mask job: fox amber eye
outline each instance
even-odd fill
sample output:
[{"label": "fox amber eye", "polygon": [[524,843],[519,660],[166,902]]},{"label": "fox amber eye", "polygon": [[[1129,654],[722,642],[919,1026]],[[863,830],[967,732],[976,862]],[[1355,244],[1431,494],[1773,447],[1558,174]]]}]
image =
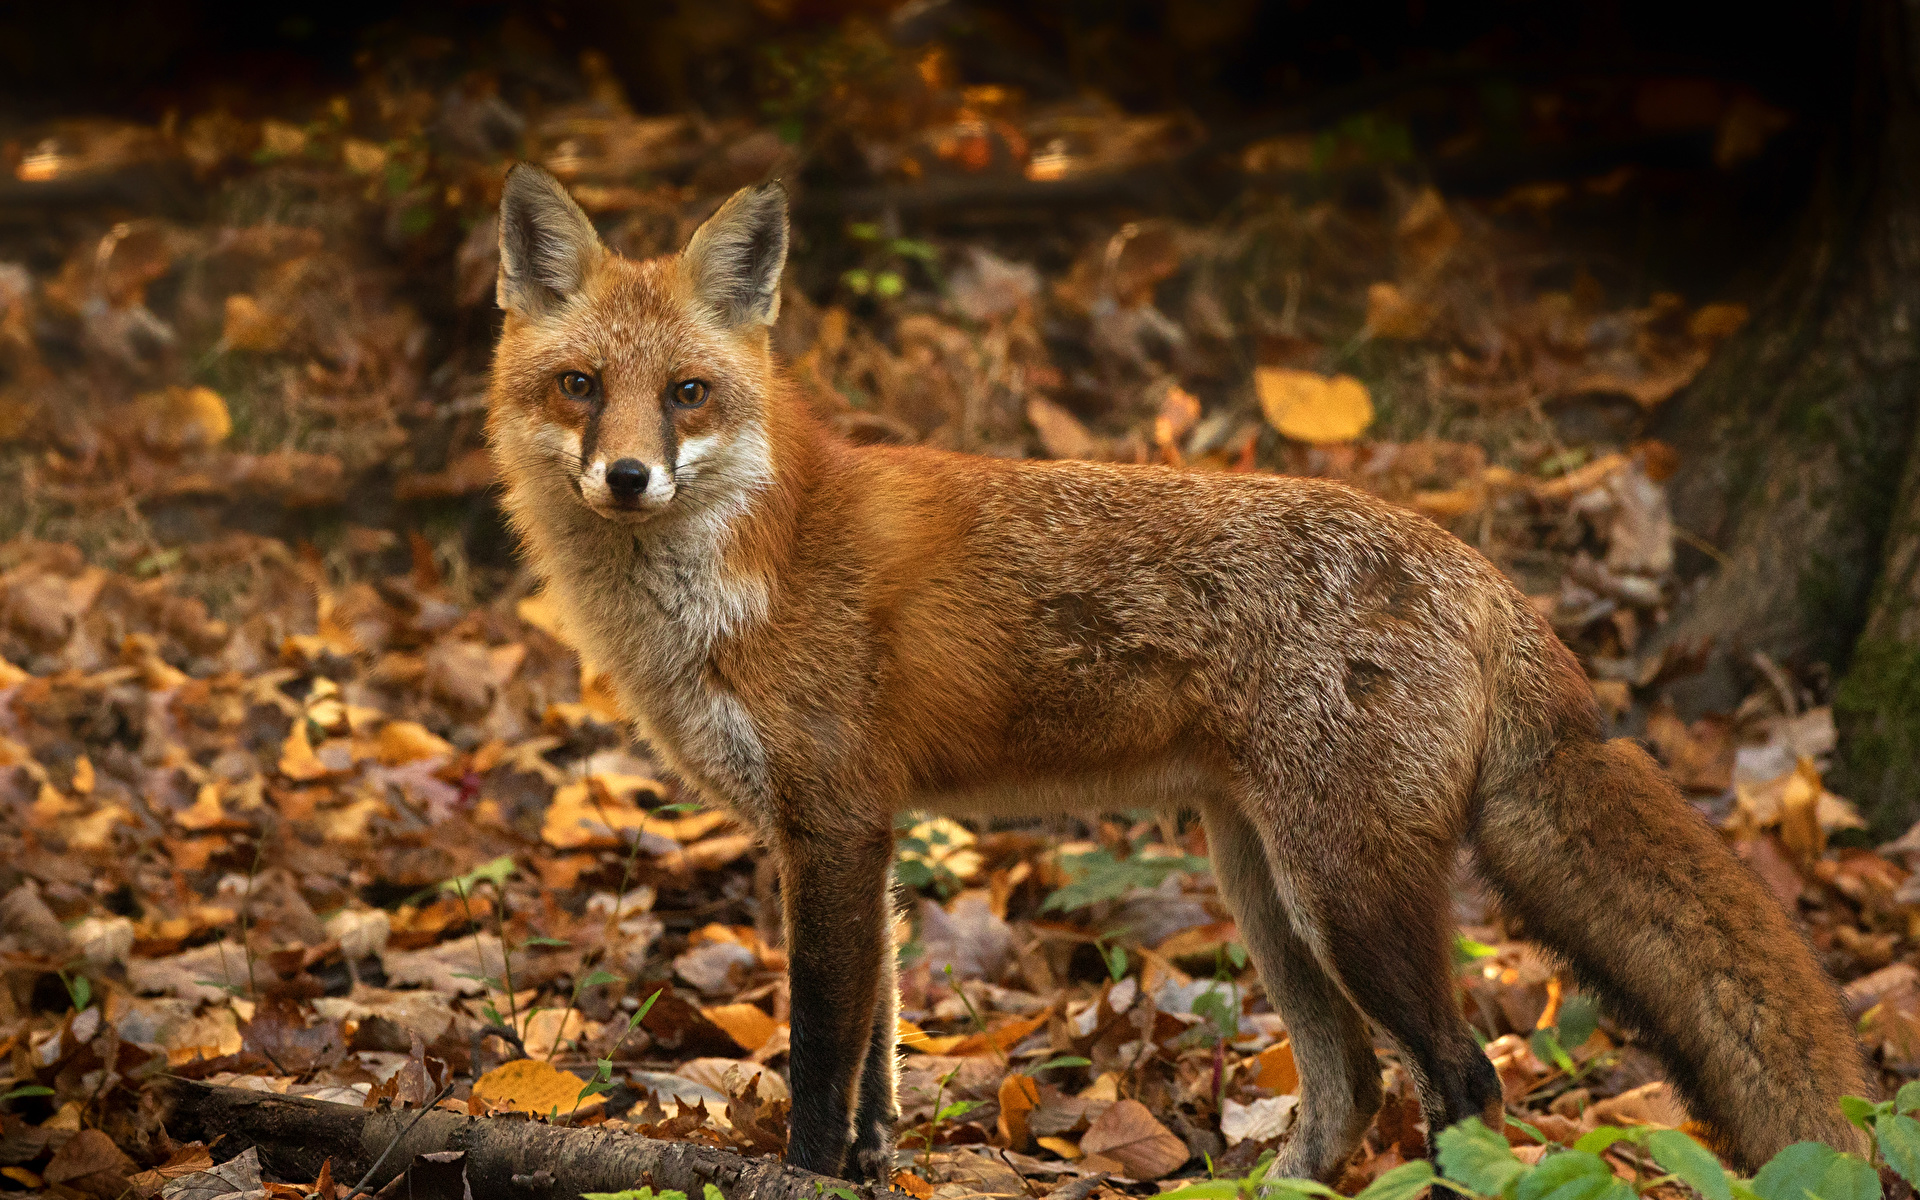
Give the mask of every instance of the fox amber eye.
[{"label": "fox amber eye", "polygon": [[578,400],[588,399],[592,395],[594,388],[592,377],[577,371],[569,371],[559,376],[559,385],[563,393],[569,397]]},{"label": "fox amber eye", "polygon": [[693,379],[680,382],[673,387],[672,394],[675,404],[684,408],[697,408],[704,403],[708,394],[708,385],[702,380]]}]

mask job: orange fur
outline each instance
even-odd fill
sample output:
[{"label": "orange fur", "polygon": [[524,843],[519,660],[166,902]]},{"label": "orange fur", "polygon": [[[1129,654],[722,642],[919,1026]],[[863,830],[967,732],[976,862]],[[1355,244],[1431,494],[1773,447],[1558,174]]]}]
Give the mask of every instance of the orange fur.
[{"label": "orange fur", "polygon": [[[785,248],[785,204],[775,189],[743,191],[702,229],[685,255],[634,264],[607,253],[551,178],[517,167],[503,213],[502,330],[488,421],[514,524],[578,644],[609,671],[640,733],[689,786],[751,821],[781,856],[793,968],[793,1160],[819,1171],[886,1177],[894,1110],[889,876],[893,813],[918,808],[1026,814],[1052,809],[1190,808],[1206,821],[1221,884],[1302,1062],[1303,1114],[1281,1164],[1290,1174],[1336,1174],[1380,1101],[1363,1013],[1398,1042],[1433,1123],[1500,1112],[1499,1082],[1459,1016],[1448,960],[1447,890],[1456,846],[1466,841],[1515,911],[1647,1036],[1739,1157],[1750,1163],[1803,1136],[1850,1140],[1836,1097],[1864,1087],[1857,1053],[1831,990],[1783,912],[1640,754],[1601,741],[1590,692],[1575,661],[1508,582],[1478,554],[1427,520],[1331,482],[1072,463],[1007,462],[920,449],[854,447],[829,435],[787,388],[766,345]],[[619,508],[594,481],[621,459],[672,475],[671,495]],[[601,388],[586,406],[556,391],[560,374],[590,370]],[[683,411],[670,399],[689,378],[710,386],[705,405]]]}]

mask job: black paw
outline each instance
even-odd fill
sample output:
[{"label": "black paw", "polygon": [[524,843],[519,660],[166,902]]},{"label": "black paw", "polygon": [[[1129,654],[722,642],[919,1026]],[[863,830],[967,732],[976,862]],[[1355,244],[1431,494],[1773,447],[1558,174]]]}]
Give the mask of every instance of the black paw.
[{"label": "black paw", "polygon": [[855,1142],[847,1158],[847,1177],[853,1181],[889,1186],[895,1169],[895,1156],[890,1129],[884,1130],[874,1129],[863,1133]]}]

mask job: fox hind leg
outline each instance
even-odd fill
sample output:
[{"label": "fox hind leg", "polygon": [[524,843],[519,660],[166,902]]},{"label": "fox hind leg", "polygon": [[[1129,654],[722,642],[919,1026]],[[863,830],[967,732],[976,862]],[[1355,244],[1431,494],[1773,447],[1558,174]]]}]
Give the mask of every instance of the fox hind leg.
[{"label": "fox hind leg", "polygon": [[1318,796],[1310,805],[1293,806],[1263,832],[1274,872],[1287,880],[1287,897],[1294,922],[1351,1001],[1394,1040],[1418,1087],[1430,1137],[1457,1121],[1478,1115],[1498,1130],[1502,1122],[1503,1097],[1498,1074],[1470,1032],[1458,1005],[1450,957],[1452,907],[1450,893],[1455,848],[1451,841],[1379,819],[1392,806],[1376,796]]},{"label": "fox hind leg", "polygon": [[1224,803],[1209,806],[1203,813],[1214,870],[1271,1001],[1287,1025],[1301,1081],[1301,1115],[1290,1140],[1282,1147],[1277,1165],[1282,1175],[1327,1180],[1337,1173],[1369,1125],[1382,1100],[1379,1070],[1363,1017],[1296,932],[1269,865],[1263,841],[1245,817]]}]

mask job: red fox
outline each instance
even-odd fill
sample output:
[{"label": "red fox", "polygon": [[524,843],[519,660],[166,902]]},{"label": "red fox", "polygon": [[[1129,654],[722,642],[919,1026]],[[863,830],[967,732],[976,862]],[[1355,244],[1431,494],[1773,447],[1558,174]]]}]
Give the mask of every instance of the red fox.
[{"label": "red fox", "polygon": [[488,429],[512,524],[578,645],[609,672],[639,735],[696,792],[749,821],[779,857],[791,968],[791,1163],[828,1175],[888,1180],[896,1115],[892,818],[908,808],[1006,814],[1154,807],[1198,812],[1219,880],[1268,995],[1289,1029],[1302,1079],[1301,1115],[1278,1164],[1288,1176],[1334,1177],[1383,1099],[1368,1020],[1398,1044],[1432,1131],[1473,1115],[1501,1127],[1501,1082],[1460,1013],[1450,963],[1449,881],[1463,841],[1504,906],[1658,1051],[1693,1110],[1749,1168],[1797,1139],[1856,1144],[1837,1099],[1869,1090],[1860,1053],[1832,988],[1784,911],[1635,744],[1603,740],[1591,691],[1574,657],[1489,561],[1428,520],[1333,482],[1070,462],[1010,462],[920,448],[858,447],[832,436],[784,380],[768,345],[788,246],[786,193],[776,184],[740,191],[694,233],[683,253],[635,263],[608,251],[561,184],[526,164],[508,174],[501,207],[498,300],[506,315],[493,366]]}]

